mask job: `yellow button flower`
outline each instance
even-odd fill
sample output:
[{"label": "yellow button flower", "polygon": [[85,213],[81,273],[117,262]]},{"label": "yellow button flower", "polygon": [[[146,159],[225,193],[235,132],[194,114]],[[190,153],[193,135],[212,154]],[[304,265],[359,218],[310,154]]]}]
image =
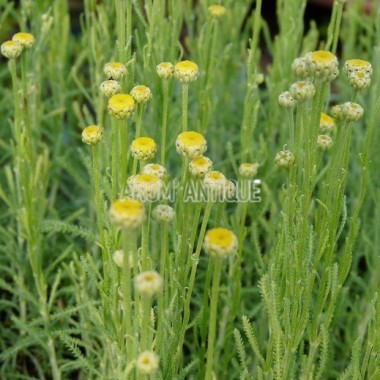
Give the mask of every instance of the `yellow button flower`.
[{"label": "yellow button flower", "polygon": [[34,44],[35,43],[35,39],[33,35],[29,33],[24,32],[20,32],[13,35],[12,40],[18,42],[23,48],[27,49],[31,48]]},{"label": "yellow button flower", "polygon": [[156,68],[157,73],[160,78],[164,79],[168,79],[172,77],[174,73],[174,66],[172,63],[168,62],[163,62],[159,64],[158,64]]},{"label": "yellow button flower", "polygon": [[177,152],[186,157],[192,159],[201,156],[207,149],[207,143],[203,135],[197,132],[191,131],[187,131],[182,133],[177,137],[176,144],[176,148]]},{"label": "yellow button flower", "polygon": [[154,352],[148,351],[143,351],[138,357],[136,362],[136,366],[139,372],[143,374],[144,375],[154,375],[156,372],[159,366],[159,358]]},{"label": "yellow button flower", "polygon": [[274,160],[276,164],[280,167],[286,168],[287,169],[294,165],[295,159],[295,158],[291,151],[287,150],[283,151],[281,151],[276,155]]},{"label": "yellow button flower", "polygon": [[165,167],[159,164],[151,163],[153,164],[148,164],[143,167],[142,172],[144,174],[149,174],[154,175],[161,179],[162,179],[165,177],[166,171]]},{"label": "yellow button flower", "polygon": [[219,4],[214,4],[208,7],[208,11],[212,18],[219,19],[226,15],[226,8]]},{"label": "yellow button flower", "polygon": [[151,138],[147,137],[140,137],[132,141],[131,148],[131,152],[134,158],[141,161],[147,160],[153,158],[155,154],[157,151],[157,145],[155,141]]},{"label": "yellow button flower", "polygon": [[100,127],[96,125],[92,125],[85,128],[82,132],[82,141],[87,144],[90,145],[95,145],[103,139],[103,129]]},{"label": "yellow button flower", "polygon": [[371,76],[373,71],[371,63],[367,61],[359,59],[350,59],[352,60],[347,60],[344,65],[344,72],[348,75],[353,72],[358,71],[363,71],[369,75],[370,76]]},{"label": "yellow button flower", "polygon": [[118,119],[125,119],[131,116],[135,109],[135,101],[131,95],[123,94],[115,94],[109,99],[108,104],[108,110],[111,116],[113,116]]},{"label": "yellow button flower", "polygon": [[189,171],[193,176],[198,177],[203,177],[209,172],[212,170],[213,163],[212,162],[209,158],[204,156],[199,156],[201,157],[194,158],[189,164]]},{"label": "yellow button flower", "polygon": [[320,132],[325,133],[330,133],[334,131],[335,125],[334,119],[325,113],[321,113],[320,120]]},{"label": "yellow button flower", "polygon": [[199,73],[197,64],[191,61],[187,60],[177,63],[175,66],[174,74],[176,79],[186,84],[195,81],[198,77]]},{"label": "yellow button flower", "polygon": [[19,57],[22,52],[22,46],[19,42],[13,41],[5,41],[1,46],[1,54],[5,57],[9,59],[14,59]]},{"label": "yellow button flower", "polygon": [[238,247],[238,241],[236,235],[231,231],[225,228],[215,228],[208,231],[205,237],[204,244],[204,249],[206,253],[217,258],[222,259],[233,255],[237,253]]},{"label": "yellow button flower", "polygon": [[131,95],[137,103],[142,104],[144,104],[148,102],[152,97],[152,93],[148,86],[141,85],[137,85],[139,86],[135,86],[131,91]]},{"label": "yellow button flower", "polygon": [[253,178],[257,173],[259,165],[258,163],[242,163],[239,168],[239,173],[241,177],[246,178]]},{"label": "yellow button flower", "polygon": [[317,148],[322,151],[324,151],[328,150],[332,147],[333,143],[333,142],[330,136],[326,135],[319,135],[317,141]]},{"label": "yellow button flower", "polygon": [[135,280],[135,284],[137,291],[141,294],[145,296],[151,297],[157,294],[161,290],[163,281],[161,277],[157,272],[153,271],[148,271],[140,274],[136,276]]},{"label": "yellow button flower", "polygon": [[101,83],[99,88],[101,93],[106,97],[109,98],[114,95],[120,92],[121,91],[121,87],[119,83],[115,80],[106,80]]},{"label": "yellow button flower", "polygon": [[138,174],[128,178],[128,189],[132,197],[133,197],[143,202],[157,201],[160,197],[163,185],[162,180],[158,177],[154,175],[150,174]]},{"label": "yellow button flower", "polygon": [[122,229],[129,230],[127,229],[133,230],[137,228],[141,225],[145,218],[145,214],[143,204],[137,200],[131,199],[125,199],[121,200],[118,200],[112,203],[110,210],[110,218],[113,223],[118,227]]},{"label": "yellow button flower", "polygon": [[328,51],[323,50],[320,50],[309,53],[305,56],[310,73],[317,78],[322,79],[326,81],[331,81],[335,79],[339,74],[338,67],[338,61],[335,55]]},{"label": "yellow button flower", "polygon": [[119,62],[110,62],[104,65],[104,72],[109,79],[119,80],[125,75],[127,71],[125,65]]}]

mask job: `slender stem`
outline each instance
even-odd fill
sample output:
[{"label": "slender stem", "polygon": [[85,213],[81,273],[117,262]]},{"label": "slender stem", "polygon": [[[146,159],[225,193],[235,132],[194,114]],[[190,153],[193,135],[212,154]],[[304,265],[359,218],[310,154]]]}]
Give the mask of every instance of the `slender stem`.
[{"label": "slender stem", "polygon": [[212,380],[213,376],[213,368],[214,354],[215,344],[216,328],[217,310],[219,289],[221,273],[222,261],[220,258],[215,258],[215,262],[214,269],[212,289],[211,296],[211,301],[209,323],[208,344],[207,355],[207,359],[205,380]]},{"label": "slender stem", "polygon": [[125,49],[126,45],[126,36],[125,34],[126,32],[124,20],[125,20],[125,1],[123,0],[115,0],[116,17],[118,44],[118,49],[119,61],[123,63],[125,63],[126,59]]},{"label": "slender stem", "polygon": [[142,228],[142,247],[141,251],[142,269],[144,271],[149,270],[150,265],[149,265],[148,261],[149,245],[149,223],[151,207],[151,205],[149,202],[148,211],[148,216],[147,218],[144,222]]},{"label": "slender stem", "polygon": [[178,342],[178,349],[181,349],[184,341],[185,334],[190,317],[190,304],[194,285],[195,281],[195,277],[200,255],[207,226],[209,220],[213,202],[207,203],[200,231],[197,245],[195,253],[192,257],[193,263],[192,267],[185,300],[183,321],[181,331]]},{"label": "slender stem", "polygon": [[187,131],[188,125],[188,84],[184,83],[182,85],[182,118],[183,132]]},{"label": "slender stem", "polygon": [[344,4],[341,2],[339,2],[338,7],[336,18],[336,21],[334,31],[333,43],[332,48],[332,52],[335,54],[337,50],[337,48],[339,36],[340,27],[343,13],[343,8]]},{"label": "slender stem", "polygon": [[141,135],[142,123],[145,106],[144,104],[138,104],[138,114],[136,124],[136,131],[135,138],[139,138]]},{"label": "slender stem", "polygon": [[121,283],[123,298],[123,317],[124,326],[126,334],[126,348],[129,361],[131,361],[133,356],[133,341],[132,318],[132,313],[131,286],[131,277],[129,255],[130,248],[128,242],[129,235],[128,237],[126,231],[122,231],[123,258],[123,262]]},{"label": "slender stem", "polygon": [[164,167],[165,164],[166,150],[166,135],[167,131],[168,115],[168,96],[169,84],[168,80],[164,79],[163,82],[163,110],[162,117],[161,138],[161,163]]},{"label": "slender stem", "polygon": [[288,108],[287,110],[289,122],[289,126],[290,140],[291,149],[294,149],[295,139],[295,132],[294,117],[293,108]]},{"label": "slender stem", "polygon": [[168,226],[165,222],[162,226],[160,260],[160,274],[163,280],[163,286],[158,298],[158,314],[157,339],[156,337],[157,346],[160,349],[163,330],[164,312],[167,306],[164,300],[164,295],[167,291],[169,286],[167,277],[166,272],[168,248]]},{"label": "slender stem", "polygon": [[111,117],[112,129],[112,201],[116,200],[118,196],[118,173],[117,168],[119,160],[119,156],[118,125],[117,121],[115,118]]},{"label": "slender stem", "polygon": [[[103,203],[100,182],[99,159],[99,148],[98,144],[92,146],[93,171],[93,176],[94,194],[95,202],[97,217],[98,226],[100,237],[101,244],[104,246],[104,229],[103,220],[104,220],[102,204]],[[105,263],[105,256],[103,256],[103,266]]]},{"label": "slender stem", "polygon": [[147,350],[149,346],[149,322],[150,316],[151,298],[147,296],[142,296],[142,315],[141,336],[141,349],[143,350]]},{"label": "slender stem", "polygon": [[119,120],[119,126],[120,138],[119,145],[121,153],[121,160],[120,164],[121,168],[120,173],[120,185],[121,191],[123,191],[124,192],[126,184],[128,173],[127,174],[128,166],[128,153],[129,149],[128,140],[128,122],[123,120]]}]

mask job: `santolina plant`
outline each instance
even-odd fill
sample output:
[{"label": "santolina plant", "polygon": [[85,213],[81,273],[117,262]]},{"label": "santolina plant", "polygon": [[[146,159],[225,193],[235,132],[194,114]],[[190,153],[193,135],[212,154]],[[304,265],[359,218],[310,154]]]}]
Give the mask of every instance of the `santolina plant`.
[{"label": "santolina plant", "polygon": [[380,61],[379,14],[375,5],[366,13],[362,1],[334,1],[326,35],[324,25],[304,25],[305,0],[292,0],[276,3],[278,33],[274,38],[263,15],[261,1],[189,2],[185,1],[105,2],[84,1],[77,27],[67,0],[1,4],[0,110],[3,122],[0,132],[1,161],[0,301],[0,377],[6,379],[351,379],[380,379],[380,331],[378,229],[380,224],[376,145],[379,139],[380,75],[376,69]]}]

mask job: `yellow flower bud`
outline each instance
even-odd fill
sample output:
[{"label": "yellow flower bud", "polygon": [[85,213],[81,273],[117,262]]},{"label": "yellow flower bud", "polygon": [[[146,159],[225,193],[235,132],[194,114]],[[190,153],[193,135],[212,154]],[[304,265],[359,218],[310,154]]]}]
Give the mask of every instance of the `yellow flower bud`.
[{"label": "yellow flower bud", "polygon": [[236,235],[231,231],[225,228],[215,228],[208,231],[205,238],[203,246],[205,251],[208,255],[213,256],[217,258],[223,259],[236,254],[238,250],[238,241]]},{"label": "yellow flower bud", "polygon": [[174,74],[176,79],[182,82],[187,84],[194,81],[198,78],[199,73],[197,64],[191,61],[187,60],[179,62],[175,65],[175,69]]},{"label": "yellow flower bud", "polygon": [[92,125],[85,128],[82,132],[82,141],[87,144],[90,145],[95,145],[103,139],[103,129],[100,127],[96,125]]},{"label": "yellow flower bud", "polygon": [[29,33],[24,32],[20,32],[13,35],[12,40],[18,42],[23,48],[27,49],[31,48],[34,44],[35,43],[35,39],[33,35]]},{"label": "yellow flower bud", "polygon": [[135,109],[135,102],[132,96],[125,94],[115,94],[109,99],[108,104],[108,110],[111,116],[113,116],[118,119],[125,119],[131,116]]},{"label": "yellow flower bud", "polygon": [[9,59],[14,59],[19,57],[22,52],[22,46],[19,42],[15,41],[5,41],[1,46],[1,54],[5,57]]}]

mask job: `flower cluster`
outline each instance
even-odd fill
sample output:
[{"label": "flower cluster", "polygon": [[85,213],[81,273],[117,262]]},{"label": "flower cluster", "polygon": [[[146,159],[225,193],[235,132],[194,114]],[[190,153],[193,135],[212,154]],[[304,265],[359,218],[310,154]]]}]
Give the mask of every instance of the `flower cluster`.
[{"label": "flower cluster", "polygon": [[370,62],[359,59],[352,59],[346,61],[344,65],[344,72],[347,77],[350,84],[355,90],[362,90],[366,89],[370,86],[371,80],[371,76],[373,71],[372,66]]},{"label": "flower cluster", "polygon": [[34,45],[35,39],[33,35],[29,33],[25,32],[20,32],[13,35],[12,40],[6,41],[1,45],[1,54],[8,59],[15,59],[19,57],[24,50],[29,49]]}]

